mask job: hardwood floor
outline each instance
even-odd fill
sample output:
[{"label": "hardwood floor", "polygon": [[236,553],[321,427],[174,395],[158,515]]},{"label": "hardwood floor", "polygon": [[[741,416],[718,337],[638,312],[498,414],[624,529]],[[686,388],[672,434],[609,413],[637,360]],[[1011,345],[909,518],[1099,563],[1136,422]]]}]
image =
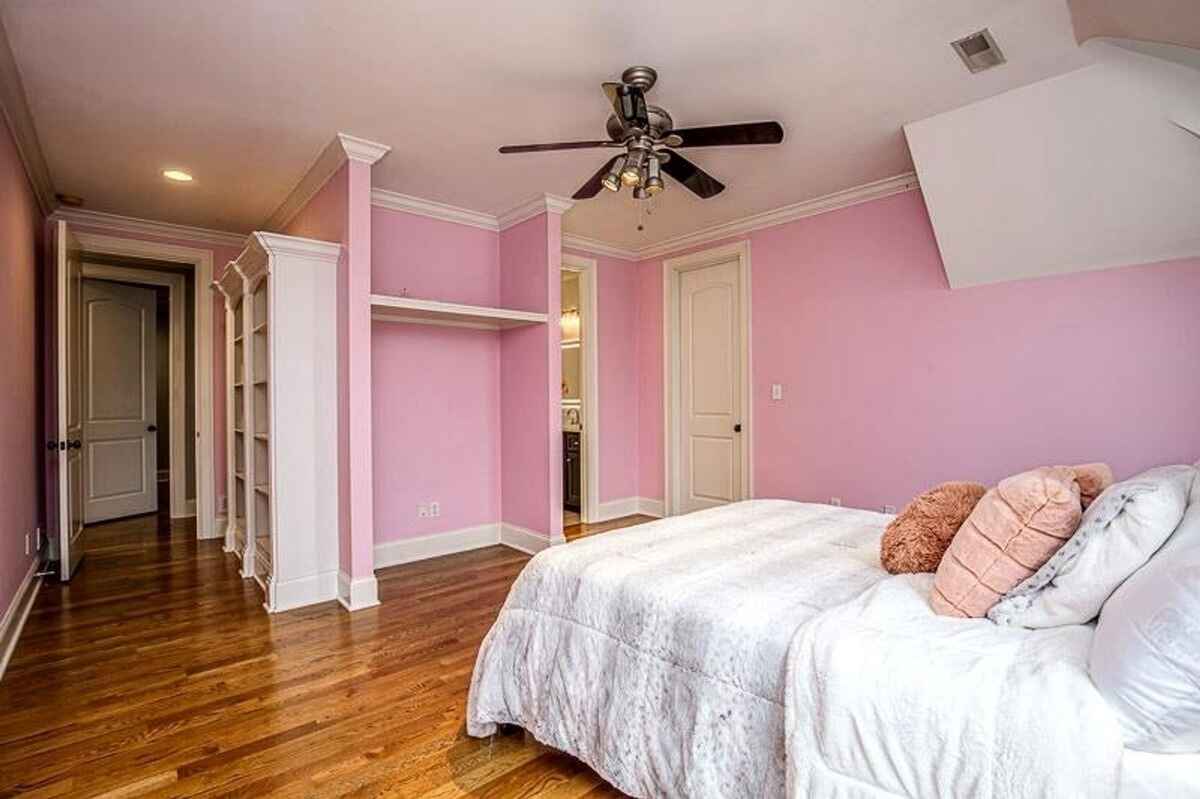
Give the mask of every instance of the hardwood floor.
[{"label": "hardwood floor", "polygon": [[[274,616],[264,613],[258,588],[238,576],[235,560],[222,552],[218,541],[196,542],[191,524],[151,515],[88,528],[85,560],[72,583],[45,582],[0,688],[0,796],[365,796],[596,797],[621,795],[580,762],[542,747],[518,730],[485,741],[468,738],[463,730],[466,696],[477,648],[528,556],[499,546],[378,571],[381,606],[350,615],[333,602]],[[579,527],[569,539],[645,521],[643,516]]]},{"label": "hardwood floor", "polygon": [[564,527],[564,536],[568,542],[574,541],[584,537],[644,523],[654,521],[654,517],[642,515],[632,515],[600,523],[588,524],[575,524]]}]

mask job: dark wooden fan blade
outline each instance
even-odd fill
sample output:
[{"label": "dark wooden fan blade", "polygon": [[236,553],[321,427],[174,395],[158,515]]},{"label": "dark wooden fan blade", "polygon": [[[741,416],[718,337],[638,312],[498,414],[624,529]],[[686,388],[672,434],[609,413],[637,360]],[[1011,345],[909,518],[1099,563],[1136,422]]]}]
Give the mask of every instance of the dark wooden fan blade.
[{"label": "dark wooden fan blade", "polygon": [[620,118],[622,115],[622,111],[618,94],[620,88],[623,84],[614,82],[606,82],[602,84],[602,88],[605,94],[613,108],[614,113]]},{"label": "dark wooden fan blade", "polygon": [[715,196],[724,190],[724,185],[678,153],[671,152],[671,157],[660,166],[663,171],[702,198],[706,199]]},{"label": "dark wooden fan blade", "polygon": [[597,195],[602,188],[602,183],[603,179],[616,161],[622,155],[617,155],[605,163],[573,196],[574,199],[589,199]]},{"label": "dark wooden fan blade", "polygon": [[598,141],[559,142],[555,143],[501,146],[498,151],[503,154],[582,149],[617,146],[622,146],[610,140]]},{"label": "dark wooden fan blade", "polygon": [[678,147],[693,147],[772,144],[777,144],[783,141],[783,128],[778,122],[767,122],[745,123],[681,129],[670,132],[681,137],[682,142]]}]

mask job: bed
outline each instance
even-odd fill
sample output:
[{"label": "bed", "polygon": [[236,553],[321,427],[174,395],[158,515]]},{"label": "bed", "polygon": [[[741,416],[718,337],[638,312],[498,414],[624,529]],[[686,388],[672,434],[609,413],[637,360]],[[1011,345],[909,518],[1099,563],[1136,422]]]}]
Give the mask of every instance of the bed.
[{"label": "bed", "polygon": [[890,577],[878,564],[878,539],[891,516],[866,511],[779,500],[752,500],[597,536],[542,552],[523,570],[479,652],[468,701],[467,732],[479,738],[493,734],[501,723],[521,726],[542,743],[578,757],[619,789],[637,797],[835,797],[1073,795],[1130,799],[1170,787],[1200,790],[1200,756],[1130,756],[1127,769],[1117,726],[1086,674],[1090,626],[1035,633],[935,617],[927,606],[929,575]]}]

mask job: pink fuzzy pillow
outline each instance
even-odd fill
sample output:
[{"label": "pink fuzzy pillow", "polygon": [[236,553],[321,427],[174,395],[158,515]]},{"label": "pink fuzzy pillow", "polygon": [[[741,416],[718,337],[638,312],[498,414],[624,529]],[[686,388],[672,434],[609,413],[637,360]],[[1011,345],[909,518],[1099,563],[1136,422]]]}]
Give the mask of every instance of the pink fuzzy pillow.
[{"label": "pink fuzzy pillow", "polygon": [[937,570],[931,600],[932,608],[941,615],[974,618],[983,617],[1002,596],[1041,567],[1075,533],[1081,518],[1080,489],[1073,469],[1069,467],[1043,467],[1007,478],[984,495],[953,539]]},{"label": "pink fuzzy pillow", "polygon": [[935,572],[954,536],[987,490],[982,484],[967,482],[947,482],[916,496],[887,527],[881,539],[881,563],[891,574]]}]

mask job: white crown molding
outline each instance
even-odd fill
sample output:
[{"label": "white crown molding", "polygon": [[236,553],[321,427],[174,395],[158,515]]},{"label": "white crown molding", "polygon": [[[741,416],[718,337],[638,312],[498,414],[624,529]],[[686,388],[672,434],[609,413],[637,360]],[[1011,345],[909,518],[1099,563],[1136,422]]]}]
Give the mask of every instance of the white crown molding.
[{"label": "white crown molding", "polygon": [[634,261],[640,260],[638,251],[623,248],[594,239],[574,234],[562,233],[562,244],[564,248],[623,260]]},{"label": "white crown molding", "polygon": [[29,108],[22,80],[3,25],[0,20],[0,114],[7,124],[42,214],[49,215],[57,205],[54,187]]},{"label": "white crown molding", "polygon": [[904,174],[869,183],[813,199],[792,204],[655,243],[638,249],[638,259],[656,258],[696,246],[801,219],[919,188],[919,182],[914,172]]},{"label": "white crown molding", "polygon": [[246,245],[247,235],[130,217],[96,211],[63,207],[56,210],[52,215],[52,219],[62,219],[73,225],[97,228],[112,232],[165,238],[212,246],[220,246],[240,249]]},{"label": "white crown molding", "polygon": [[[919,188],[918,176],[910,172],[782,207],[633,249],[626,248],[576,234],[562,233],[562,246],[568,249],[630,261],[637,261],[660,257],[699,245],[874,200]],[[373,189],[372,204],[379,207],[406,212],[489,230],[504,230],[544,212],[562,213],[574,205],[573,201],[553,195],[540,195],[498,216],[462,208],[381,189]]]},{"label": "white crown molding", "polygon": [[265,232],[255,232],[252,237],[266,253],[274,254],[284,254],[326,261],[330,263],[336,263],[340,255],[341,248],[340,244]]},{"label": "white crown molding", "polygon": [[497,218],[499,229],[502,231],[535,217],[543,213],[554,213],[561,214],[573,207],[575,201],[552,194],[541,194],[501,214]]},{"label": "white crown molding", "polygon": [[263,230],[282,231],[347,161],[351,160],[372,164],[391,150],[388,146],[340,132],[329,142],[283,201],[263,224]]},{"label": "white crown molding", "polygon": [[381,189],[373,189],[371,195],[372,205],[390,210],[404,212],[496,232],[500,231],[499,220],[493,215],[447,204]]},{"label": "white crown molding", "polygon": [[340,132],[335,134],[347,159],[362,162],[373,165],[391,150],[390,146],[375,142],[348,134]]}]

